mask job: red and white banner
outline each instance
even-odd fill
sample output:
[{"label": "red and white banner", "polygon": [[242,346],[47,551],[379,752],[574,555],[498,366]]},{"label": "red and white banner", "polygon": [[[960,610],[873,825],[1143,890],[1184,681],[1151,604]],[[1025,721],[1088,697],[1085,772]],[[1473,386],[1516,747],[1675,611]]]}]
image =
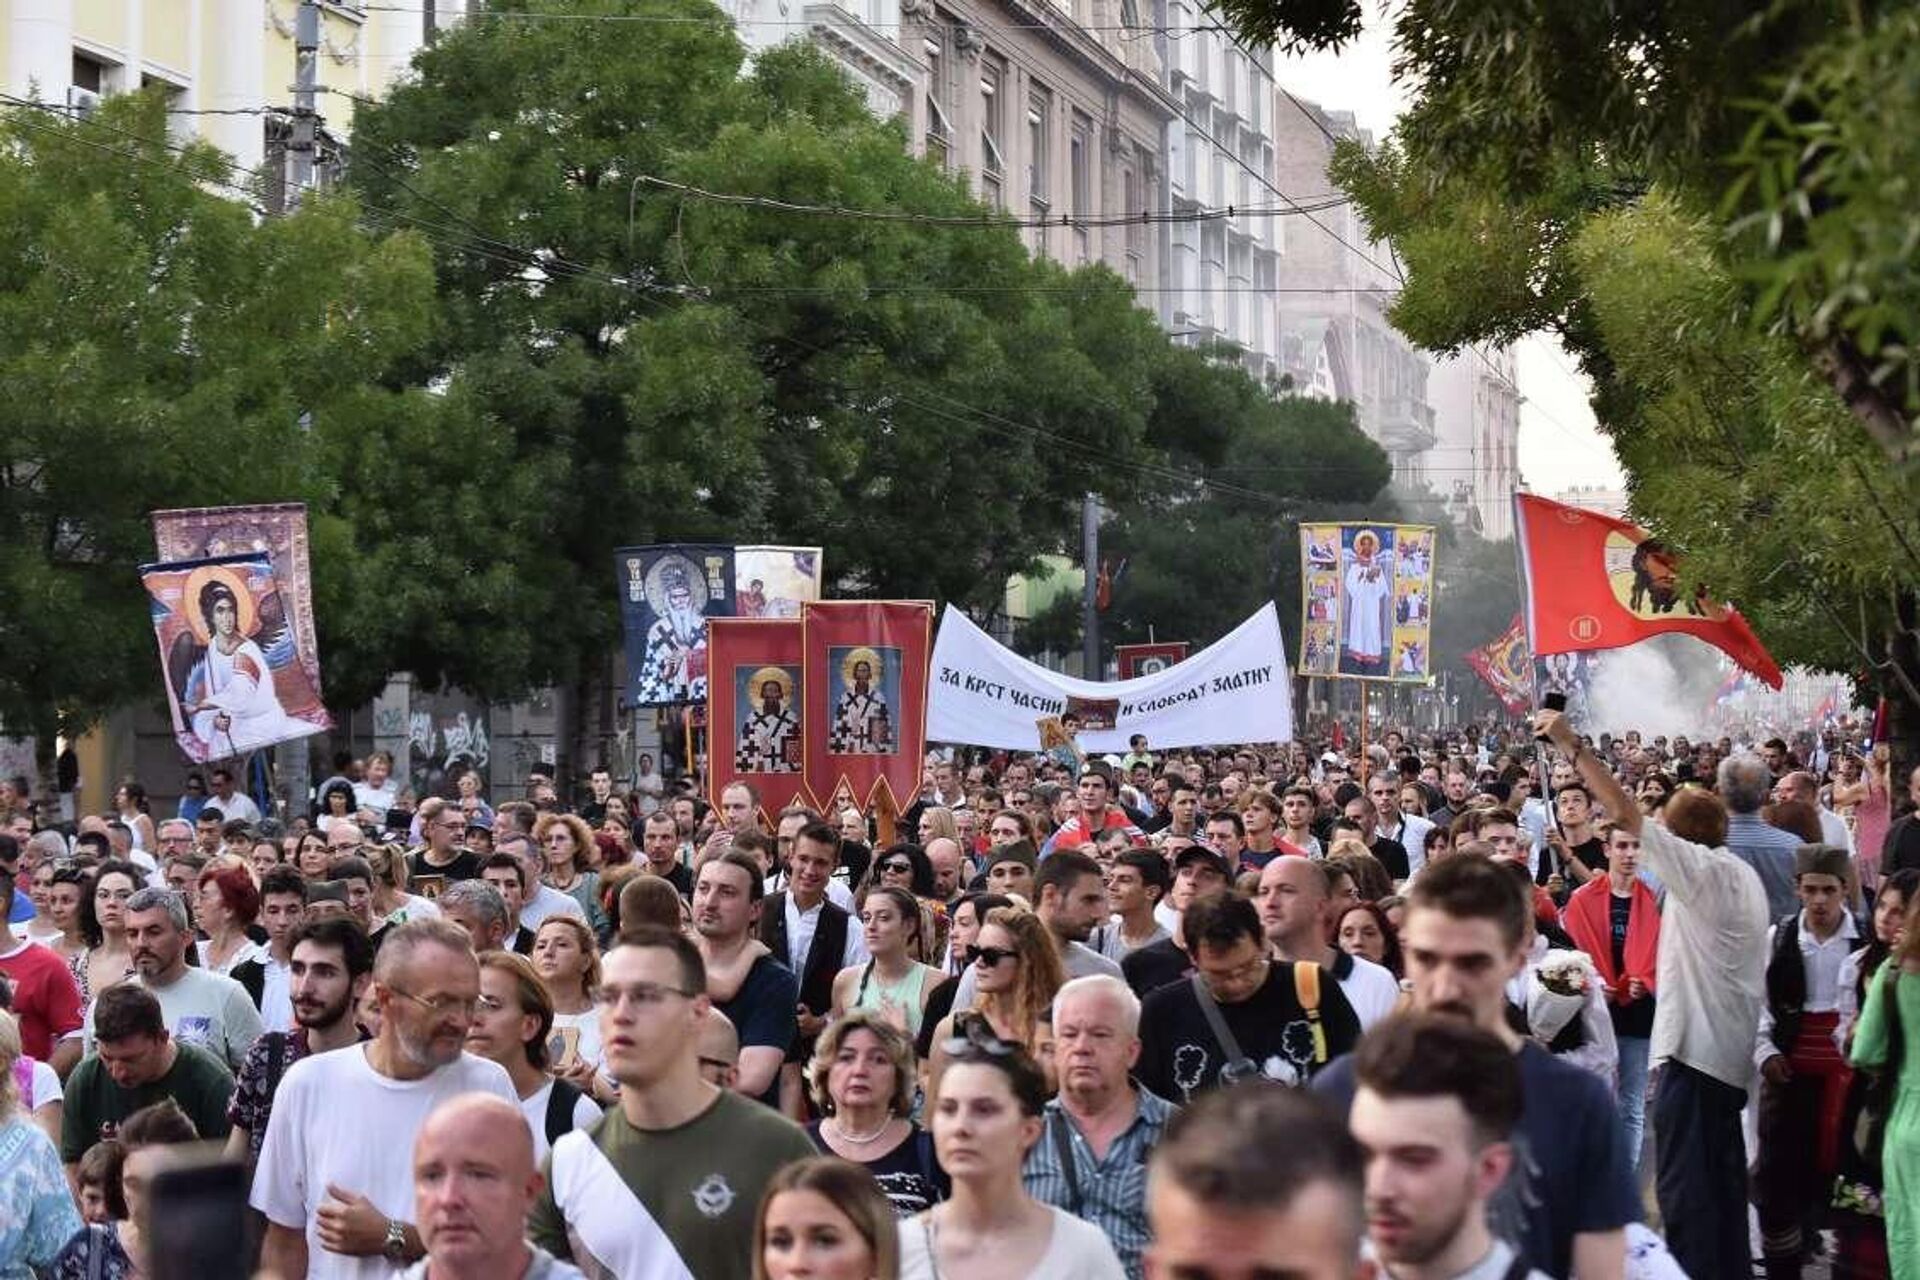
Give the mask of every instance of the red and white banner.
[{"label": "red and white banner", "polygon": [[805,781],[818,803],[830,807],[843,797],[866,809],[884,789],[895,811],[900,812],[918,794],[926,742],[927,673],[932,641],[932,604],[914,601],[816,601],[803,604],[804,653],[802,690]]},{"label": "red and white banner", "polygon": [[1709,599],[1703,589],[1683,599],[1678,584],[1681,555],[1635,525],[1594,511],[1564,505],[1529,494],[1514,495],[1516,532],[1521,552],[1528,644],[1534,656],[1613,649],[1666,633],[1686,633],[1719,648],[1742,667],[1778,690],[1784,682],[1780,669],[1737,609]]},{"label": "red and white banner", "polygon": [[1119,679],[1127,680],[1158,674],[1188,657],[1188,642],[1180,641],[1115,646],[1115,654]]},{"label": "red and white banner", "polygon": [[716,618],[707,621],[707,716],[710,801],[717,805],[723,788],[737,781],[750,783],[760,795],[761,809],[769,819],[791,804],[809,803],[804,766],[805,687],[802,622],[797,618],[770,619]]}]

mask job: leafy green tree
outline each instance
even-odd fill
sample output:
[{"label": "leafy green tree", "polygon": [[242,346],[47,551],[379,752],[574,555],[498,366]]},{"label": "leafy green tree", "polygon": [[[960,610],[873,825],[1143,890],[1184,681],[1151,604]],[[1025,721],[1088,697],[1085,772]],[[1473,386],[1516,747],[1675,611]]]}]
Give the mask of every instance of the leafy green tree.
[{"label": "leafy green tree", "polygon": [[[1688,577],[1737,602],[1781,659],[1856,672],[1863,692],[1894,694],[1906,715],[1920,714],[1920,655],[1914,644],[1920,491],[1911,465],[1920,418],[1911,263],[1914,87],[1920,56],[1911,6],[1794,2],[1756,9],[1697,3],[1649,7],[1559,5],[1549,19],[1516,0],[1414,0],[1391,10],[1398,75],[1413,97],[1390,143],[1369,154],[1349,145],[1337,152],[1334,178],[1355,197],[1373,232],[1394,241],[1407,275],[1392,318],[1415,341],[1438,352],[1552,331],[1594,381],[1594,407],[1628,471],[1634,514],[1689,553]],[[1320,48],[1357,31],[1361,7],[1350,0],[1225,0],[1222,7],[1245,34]]]},{"label": "leafy green tree", "polygon": [[[22,106],[0,116],[0,386],[0,649],[0,718],[13,733],[77,732],[108,710],[162,694],[151,623],[135,567],[155,558],[148,513],[157,508],[301,498],[323,511],[335,490],[323,427],[339,410],[393,399],[375,388],[396,357],[421,344],[431,323],[433,279],[424,246],[413,236],[369,237],[345,202],[318,200],[293,217],[261,222],[244,202],[230,163],[208,147],[173,143],[161,101],[136,95],[113,100],[88,122]],[[321,556],[322,635],[350,651],[352,640],[324,627],[340,602]]]}]

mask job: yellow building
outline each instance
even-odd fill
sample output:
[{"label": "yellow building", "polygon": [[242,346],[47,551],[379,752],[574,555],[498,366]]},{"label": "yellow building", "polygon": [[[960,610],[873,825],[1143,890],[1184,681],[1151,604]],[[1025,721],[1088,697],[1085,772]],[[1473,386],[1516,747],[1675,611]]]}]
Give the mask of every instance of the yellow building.
[{"label": "yellow building", "polygon": [[[0,0],[0,84],[7,95],[85,111],[106,95],[163,84],[170,94],[178,133],[202,136],[236,158],[243,168],[276,170],[282,162],[296,75],[295,32],[300,0]],[[440,28],[464,14],[468,0],[381,0],[376,4],[318,0],[320,27],[315,79],[321,89],[315,104],[326,134],[340,139],[350,131],[355,99],[376,97],[407,68],[411,56]]]}]

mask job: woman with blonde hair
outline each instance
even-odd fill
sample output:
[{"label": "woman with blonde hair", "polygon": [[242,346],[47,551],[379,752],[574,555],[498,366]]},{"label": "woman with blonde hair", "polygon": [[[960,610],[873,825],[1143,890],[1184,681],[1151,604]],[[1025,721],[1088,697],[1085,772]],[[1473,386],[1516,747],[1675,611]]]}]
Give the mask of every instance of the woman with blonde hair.
[{"label": "woman with blonde hair", "polygon": [[961,842],[961,836],[952,811],[944,806],[929,806],[921,812],[914,840],[922,849],[935,838],[946,838]]},{"label": "woman with blonde hair", "polygon": [[552,1069],[584,1088],[589,1088],[603,1057],[599,1026],[597,995],[600,978],[600,958],[596,939],[583,920],[568,914],[555,914],[541,923],[532,942],[531,962],[546,988],[554,1009],[551,1045]]},{"label": "woman with blonde hair", "polygon": [[439,916],[438,908],[428,899],[408,893],[409,865],[405,848],[397,843],[362,846],[359,852],[373,872],[373,907],[374,933],[389,924],[398,925],[408,920]]},{"label": "woman with blonde hair", "polygon": [[0,1205],[8,1206],[0,1220],[0,1276],[23,1276],[47,1272],[68,1240],[84,1229],[54,1143],[21,1105],[20,1064],[24,1061],[18,1021],[9,1013],[0,1012]]},{"label": "woman with blonde hair", "polygon": [[572,814],[546,813],[537,818],[533,834],[535,843],[543,853],[545,870],[541,878],[548,886],[571,897],[580,904],[593,931],[597,934],[607,923],[599,902],[599,874],[588,867],[589,859],[594,856],[592,832],[583,820]]},{"label": "woman with blonde hair", "polygon": [[756,1218],[753,1257],[753,1280],[896,1280],[900,1277],[898,1236],[894,1216],[871,1176],[854,1163],[821,1156],[796,1162],[778,1171],[768,1183]]},{"label": "woman with blonde hair", "polygon": [[823,1152],[862,1165],[872,1176],[899,1216],[910,1216],[945,1198],[949,1187],[935,1160],[930,1139],[911,1118],[919,1066],[911,1041],[893,1025],[867,1011],[856,1010],[829,1023],[816,1042],[806,1073],[813,1101],[822,1118],[808,1126],[808,1135]]},{"label": "woman with blonde hair", "polygon": [[[1051,1002],[1065,979],[1062,961],[1051,934],[1034,913],[1018,906],[990,910],[965,958],[975,971],[976,1011],[985,1017],[996,1037],[1034,1053],[1039,1046],[1041,1023],[1050,1014]],[[955,1015],[946,1017],[933,1037],[935,1075],[941,1066],[941,1046],[952,1038]]]}]

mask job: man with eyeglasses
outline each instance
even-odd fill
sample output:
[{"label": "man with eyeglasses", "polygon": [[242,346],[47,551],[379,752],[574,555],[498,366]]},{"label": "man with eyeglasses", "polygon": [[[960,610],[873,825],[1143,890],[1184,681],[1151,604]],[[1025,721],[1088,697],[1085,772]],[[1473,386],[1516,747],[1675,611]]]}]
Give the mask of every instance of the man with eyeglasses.
[{"label": "man with eyeglasses", "polygon": [[225,766],[215,766],[209,774],[213,795],[209,802],[209,806],[218,806],[225,820],[239,820],[251,823],[260,822],[262,815],[258,807],[249,796],[237,790],[231,769]]},{"label": "man with eyeglasses", "polygon": [[643,926],[609,952],[602,964],[600,1023],[606,1069],[621,1086],[619,1101],[593,1130],[566,1133],[553,1146],[546,1185],[531,1213],[528,1234],[534,1243],[589,1273],[626,1277],[690,1275],[706,1280],[748,1280],[753,1274],[755,1212],[770,1179],[786,1163],[816,1154],[804,1131],[790,1121],[708,1078],[700,1059],[712,1007],[702,953],[682,934]]},{"label": "man with eyeglasses", "polygon": [[431,797],[420,804],[419,817],[424,843],[409,854],[409,878],[423,883],[436,876],[442,884],[480,878],[482,868],[479,858],[461,845],[467,826],[465,815],[458,805],[439,797]]},{"label": "man with eyeglasses", "polygon": [[408,921],[390,932],[373,967],[373,997],[380,1014],[380,1032],[371,1042],[305,1058],[292,1066],[281,1081],[266,1131],[250,1202],[269,1222],[260,1267],[271,1273],[325,1280],[388,1280],[425,1252],[413,1222],[413,1186],[405,1153],[436,1106],[462,1093],[490,1093],[518,1108],[518,1098],[504,1067],[463,1050],[480,991],[479,969],[464,930],[442,919]]}]

